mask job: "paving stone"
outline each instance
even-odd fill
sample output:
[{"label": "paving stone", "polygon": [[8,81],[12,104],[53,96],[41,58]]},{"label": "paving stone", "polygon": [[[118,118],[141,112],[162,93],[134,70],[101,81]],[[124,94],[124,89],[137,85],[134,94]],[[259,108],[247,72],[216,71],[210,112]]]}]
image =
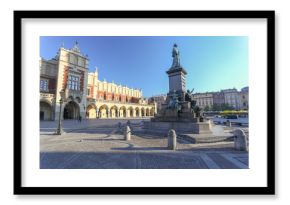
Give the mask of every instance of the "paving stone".
[{"label": "paving stone", "polygon": [[237,169],[240,168],[233,163],[224,157],[217,153],[211,154],[211,153],[207,155],[222,169]]},{"label": "paving stone", "polygon": [[[67,127],[65,134],[59,136],[55,135],[40,135],[40,168],[45,169],[239,169],[248,168],[248,152],[235,150],[234,142],[223,142],[211,143],[193,144],[184,140],[177,140],[176,147],[178,148],[174,151],[168,149],[168,143],[167,136],[145,133],[138,126],[138,122],[131,120],[131,124],[134,128],[132,132],[131,141],[124,141],[124,134],[118,131],[118,121],[112,121],[89,123],[89,126],[79,127],[72,129],[75,123],[71,122],[69,126],[65,123]],[[125,119],[121,123],[126,124]]]}]

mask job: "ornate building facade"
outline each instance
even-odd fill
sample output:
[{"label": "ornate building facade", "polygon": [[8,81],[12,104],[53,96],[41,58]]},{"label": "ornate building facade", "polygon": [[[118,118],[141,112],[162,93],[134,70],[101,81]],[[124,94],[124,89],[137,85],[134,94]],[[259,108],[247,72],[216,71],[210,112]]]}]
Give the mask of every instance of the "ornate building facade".
[{"label": "ornate building facade", "polygon": [[240,109],[240,100],[239,93],[237,89],[233,88],[234,89],[229,89],[221,90],[222,93],[224,93],[225,101],[225,103],[229,105],[235,109]]},{"label": "ornate building facade", "polygon": [[201,108],[205,108],[206,106],[211,107],[213,106],[213,93],[209,92],[205,93],[196,93],[193,95],[194,99],[195,101],[196,99],[196,105],[200,107]]},{"label": "ornate building facade", "polygon": [[[55,58],[50,60],[40,59],[40,120],[55,120],[59,118],[60,107],[62,110],[62,119],[75,119],[81,116],[85,117],[86,109],[86,92],[88,68],[88,57],[81,54],[77,41],[72,49],[60,48]],[[61,96],[61,91],[65,91],[65,96]],[[60,106],[60,99],[62,99],[62,106]]]},{"label": "ornate building facade", "polygon": [[156,107],[157,111],[160,110],[161,110],[162,104],[164,104],[166,101],[167,95],[163,94],[164,95],[159,95],[153,96],[148,99],[150,101],[148,102],[155,103],[156,103]]},{"label": "ornate building facade", "polygon": [[146,117],[153,116],[156,111],[156,107],[154,103],[148,103],[148,101],[142,97],[142,91],[138,89],[129,88],[126,86],[118,85],[114,83],[110,83],[105,80],[101,82],[98,78],[98,72],[97,70],[93,73],[88,73],[87,99],[87,107],[86,118],[127,118]]},{"label": "ornate building facade", "polygon": [[244,89],[243,87],[239,93],[240,103],[240,108],[246,110],[248,110],[249,106],[249,87],[244,87]]},{"label": "ornate building facade", "polygon": [[[148,101],[143,98],[141,90],[133,89],[123,86],[98,80],[98,72],[92,73],[88,73],[88,67],[89,61],[88,56],[83,55],[80,50],[77,41],[72,49],[60,48],[55,58],[50,60],[40,59],[40,120],[57,120],[59,116],[60,108],[62,109],[61,119],[76,119],[80,116],[83,118],[123,118],[136,117],[153,116],[156,111],[155,104],[148,104]],[[64,91],[64,96],[61,97],[61,91]],[[62,107],[60,101],[62,98]]]},{"label": "ornate building facade", "polygon": [[194,93],[194,98],[196,101],[196,105],[202,108],[208,107],[211,108],[215,105],[222,105],[226,104],[236,110],[242,109],[247,110],[249,105],[249,87],[245,87],[240,90],[239,92],[236,88],[230,89],[226,89],[222,90],[219,92]]}]

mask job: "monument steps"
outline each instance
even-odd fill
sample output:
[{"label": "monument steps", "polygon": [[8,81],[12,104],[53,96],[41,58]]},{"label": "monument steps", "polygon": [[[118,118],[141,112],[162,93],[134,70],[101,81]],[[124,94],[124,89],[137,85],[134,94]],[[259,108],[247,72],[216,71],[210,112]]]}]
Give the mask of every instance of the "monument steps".
[{"label": "monument steps", "polygon": [[192,144],[210,143],[224,142],[228,142],[232,141],[233,143],[234,139],[234,136],[213,136],[198,134],[197,135],[191,134],[180,134],[179,136],[178,134],[178,138],[187,141],[192,142]]}]

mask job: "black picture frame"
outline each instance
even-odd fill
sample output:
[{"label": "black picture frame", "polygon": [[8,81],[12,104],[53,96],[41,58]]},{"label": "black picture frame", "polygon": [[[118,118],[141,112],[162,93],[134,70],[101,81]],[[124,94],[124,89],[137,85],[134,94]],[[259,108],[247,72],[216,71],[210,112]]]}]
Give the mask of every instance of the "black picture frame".
[{"label": "black picture frame", "polygon": [[[46,195],[50,194],[57,195],[106,195],[110,194],[119,195],[189,195],[259,195],[271,195],[275,194],[275,104],[275,11],[14,11],[14,195]],[[266,19],[267,23],[267,126],[267,187],[26,187],[22,186],[22,169],[23,163],[21,159],[22,153],[22,118],[21,107],[18,106],[21,101],[23,94],[21,91],[22,84],[22,75],[23,71],[21,66],[22,58],[22,19],[46,19],[49,18],[55,19],[60,18],[77,18],[81,19],[92,18],[133,18],[137,19],[156,18],[215,18],[224,19],[228,18],[235,19]]]}]

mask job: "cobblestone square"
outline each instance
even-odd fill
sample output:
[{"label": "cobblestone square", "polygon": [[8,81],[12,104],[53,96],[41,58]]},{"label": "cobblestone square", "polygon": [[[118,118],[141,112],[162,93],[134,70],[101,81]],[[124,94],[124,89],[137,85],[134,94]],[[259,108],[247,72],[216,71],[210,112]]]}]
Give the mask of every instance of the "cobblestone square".
[{"label": "cobblestone square", "polygon": [[118,123],[121,122],[123,126],[128,121],[123,119],[115,120],[106,119],[89,120],[85,120],[81,123],[73,120],[64,121],[63,125],[65,133],[62,135],[54,135],[56,127],[56,122],[42,121],[40,131],[40,168],[43,169],[248,169],[248,152],[234,150],[234,141],[226,141],[211,143],[206,143],[194,144],[181,136],[177,136],[177,147],[176,151],[167,149],[167,137],[149,132],[144,132],[141,127],[142,121],[149,120],[144,118],[131,120],[132,126],[132,136],[130,141],[124,140],[123,133],[118,130]]}]

